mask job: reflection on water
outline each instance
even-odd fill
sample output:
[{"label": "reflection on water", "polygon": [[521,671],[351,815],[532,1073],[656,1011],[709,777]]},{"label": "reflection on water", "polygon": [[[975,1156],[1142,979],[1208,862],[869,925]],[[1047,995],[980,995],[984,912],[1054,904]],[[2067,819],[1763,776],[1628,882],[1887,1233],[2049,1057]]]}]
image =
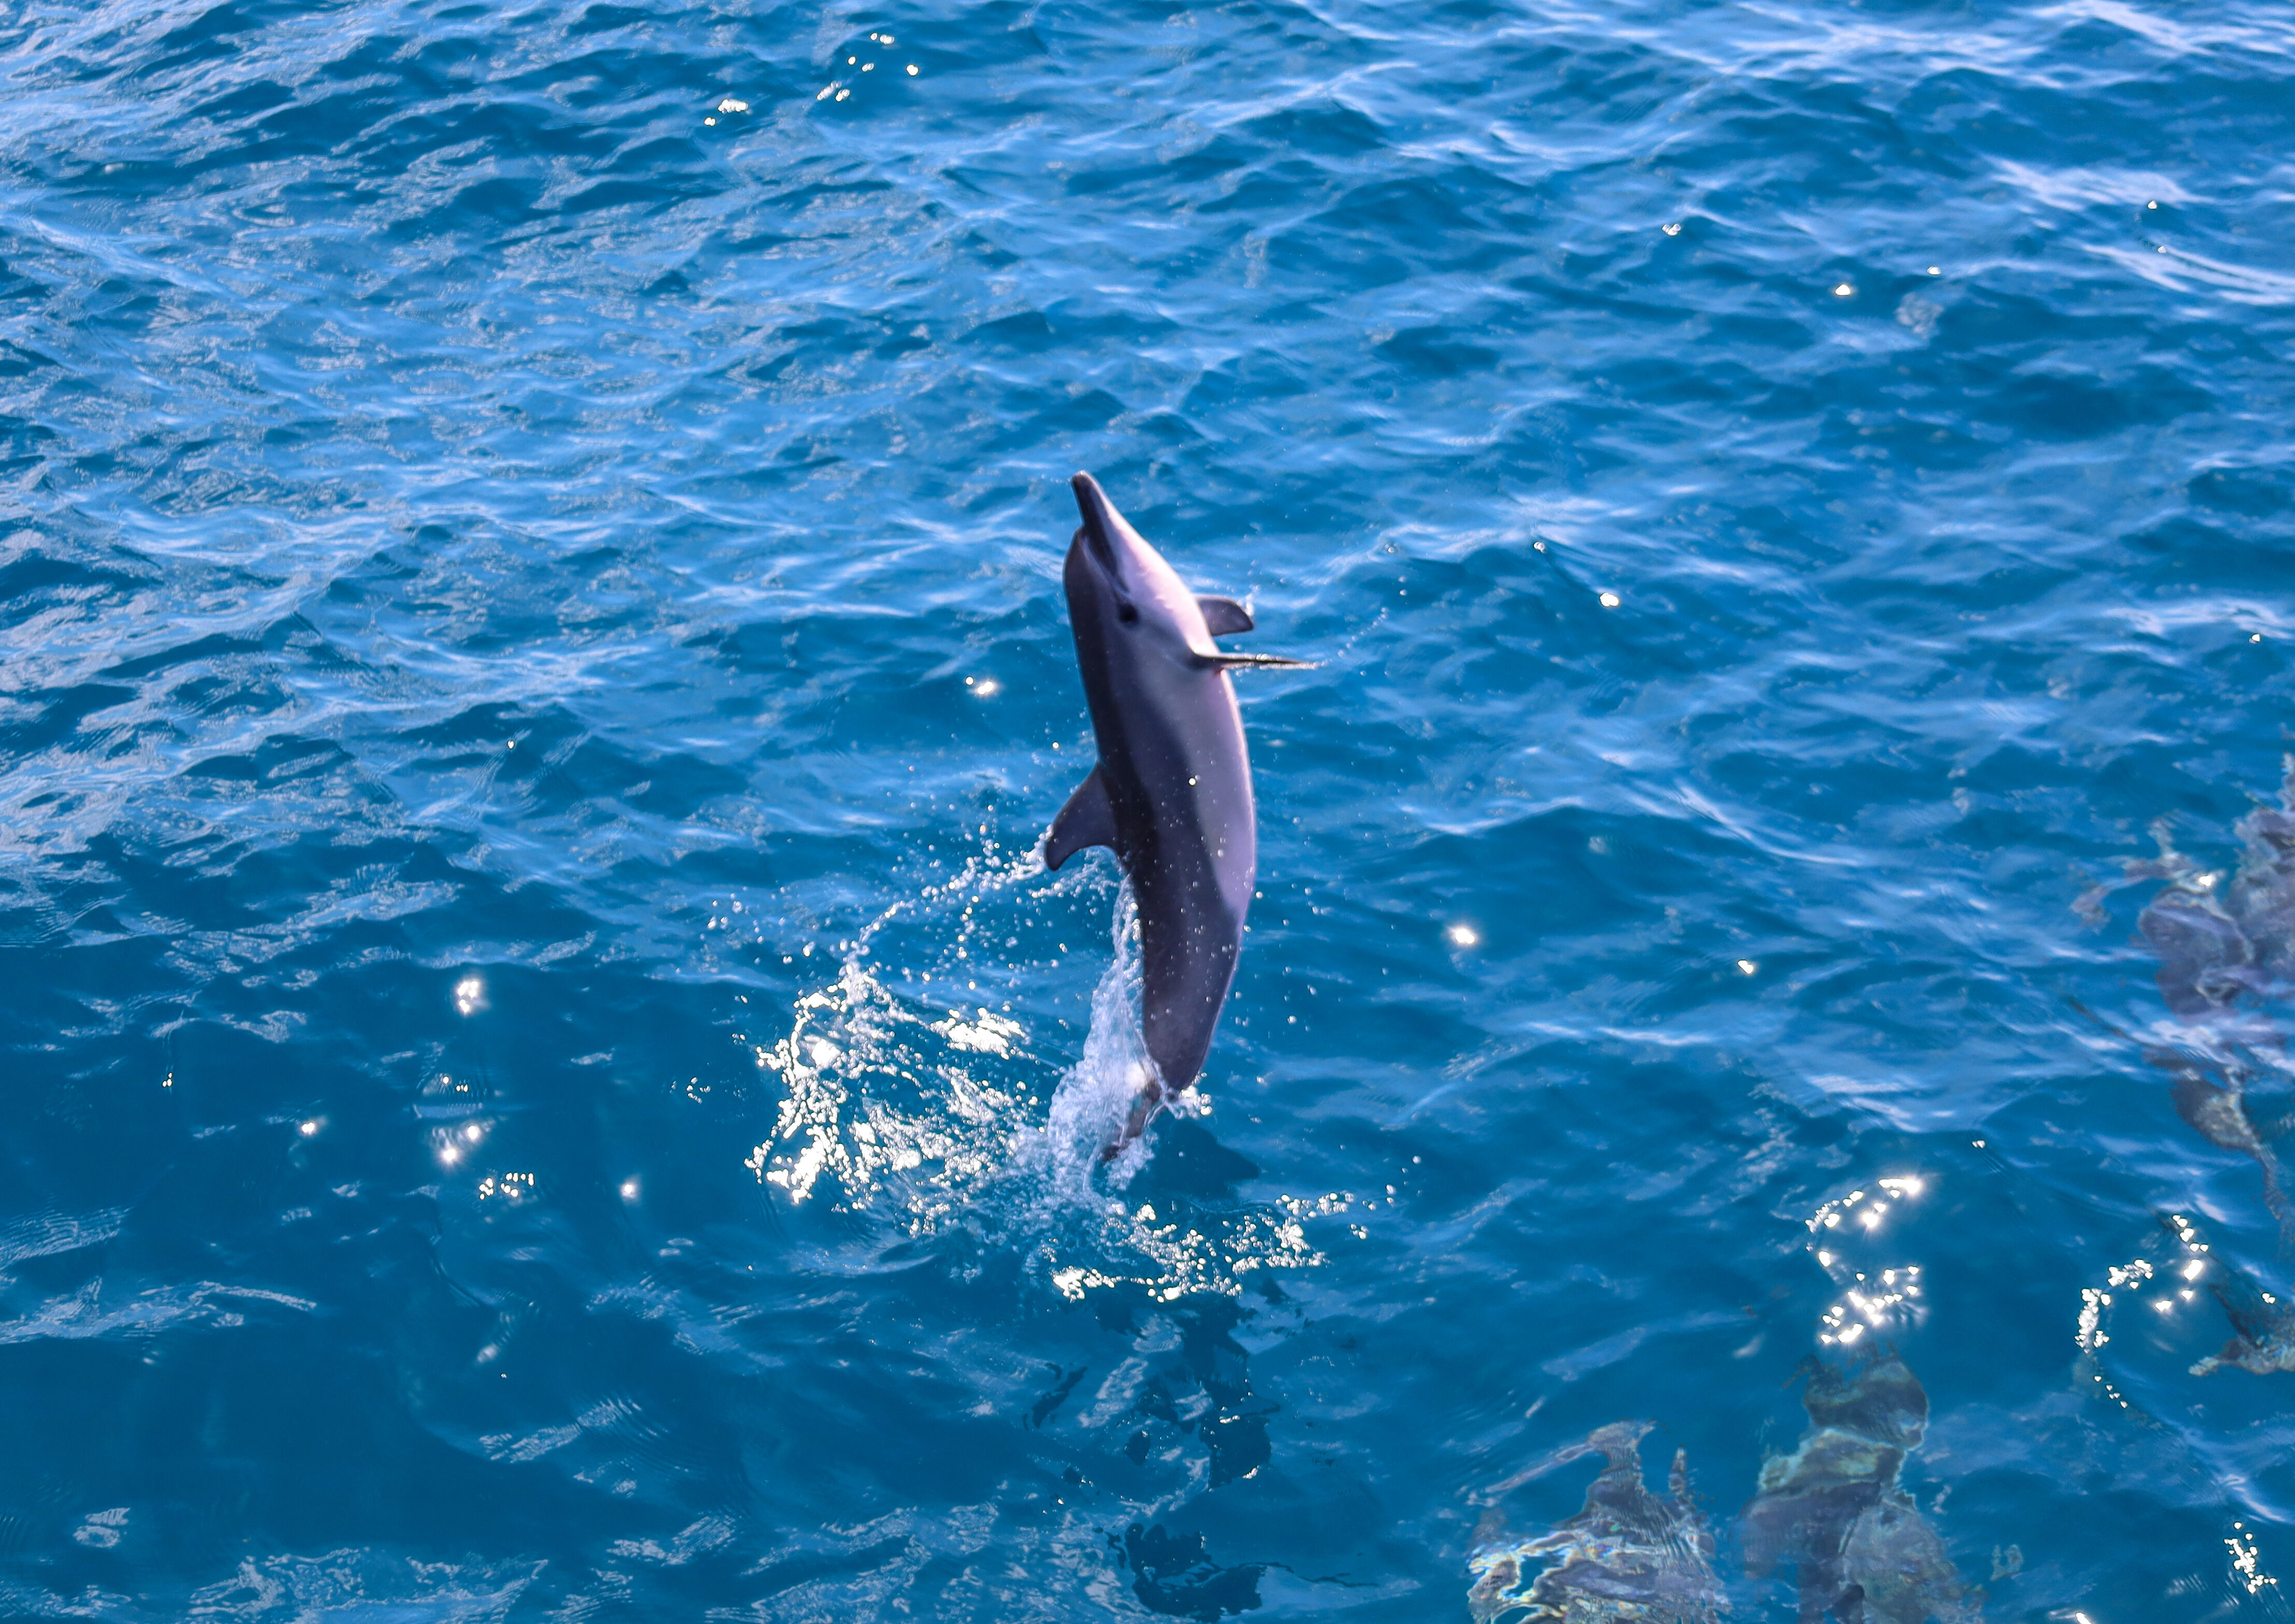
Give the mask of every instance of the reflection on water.
[{"label": "reflection on water", "polygon": [[1880,1241],[1900,1206],[1923,1195],[1925,1181],[1915,1176],[1893,1176],[1821,1204],[1806,1222],[1813,1238],[1810,1249],[1819,1265],[1842,1290],[1842,1296],[1825,1311],[1817,1339],[1822,1347],[1854,1348],[1867,1336],[1906,1329],[1918,1323],[1923,1310],[1921,1265],[1907,1262],[1884,1264],[1879,1257],[1859,1257],[1863,1244]]}]

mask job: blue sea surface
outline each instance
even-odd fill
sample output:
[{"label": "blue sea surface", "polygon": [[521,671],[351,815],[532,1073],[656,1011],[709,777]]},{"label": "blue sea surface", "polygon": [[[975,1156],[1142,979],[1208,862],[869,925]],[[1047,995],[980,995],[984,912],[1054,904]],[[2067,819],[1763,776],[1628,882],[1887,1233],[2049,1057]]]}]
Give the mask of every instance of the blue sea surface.
[{"label": "blue sea surface", "polygon": [[[2295,715],[2295,12],[2278,0],[1618,0],[611,4],[608,0],[14,0],[0,37],[0,1616],[131,1621],[1384,1620],[2286,1620],[2295,1559],[2295,1285],[2278,1158],[2295,1091],[2263,882]],[[1260,898],[1197,1107],[1110,1166],[1094,1157],[1131,1053],[1133,955],[1108,854],[1045,875],[1031,853],[1093,755],[1059,582],[1084,468],[1196,589],[1251,604],[1250,649],[1318,664],[1237,675],[1259,794]],[[1589,1432],[1640,1422],[1653,1494],[1680,1451],[1683,1589],[1593,1612]],[[1817,1471],[1821,1399],[1903,1370],[1927,1423],[1860,1433],[1864,1477]],[[1546,1595],[1491,1601],[1496,1550]]]}]

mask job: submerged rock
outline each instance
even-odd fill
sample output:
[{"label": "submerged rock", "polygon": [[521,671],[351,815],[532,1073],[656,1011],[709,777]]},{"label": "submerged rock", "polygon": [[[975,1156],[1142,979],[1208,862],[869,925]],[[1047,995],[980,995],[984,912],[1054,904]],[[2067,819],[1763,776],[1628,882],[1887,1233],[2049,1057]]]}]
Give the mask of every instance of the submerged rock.
[{"label": "submerged rock", "polygon": [[1583,1509],[1548,1533],[1526,1539],[1509,1533],[1502,1514],[1494,1508],[1482,1518],[1469,1563],[1475,1579],[1467,1599],[1475,1624],[1485,1624],[1519,1612],[1523,1621],[1551,1620],[1560,1624],[1711,1624],[1730,1609],[1712,1569],[1713,1538],[1691,1497],[1685,1452],[1676,1451],[1665,1498],[1652,1494],[1644,1481],[1638,1448],[1651,1424],[1622,1421],[1605,1426],[1492,1489],[1494,1496],[1589,1453],[1604,1455],[1607,1465],[1589,1488]]},{"label": "submerged rock", "polygon": [[1964,1587],[1940,1538],[1899,1481],[1904,1462],[1923,1440],[1929,1410],[1925,1392],[1900,1358],[1886,1352],[1844,1369],[1810,1362],[1802,1401],[1810,1423],[1793,1452],[1764,1462],[1758,1494],[1744,1513],[1743,1533],[1748,1573],[1760,1579],[1789,1564],[1794,1568],[1801,1624],[1818,1624],[1828,1613],[1840,1624],[1970,1624],[1981,1618],[1981,1593]]}]

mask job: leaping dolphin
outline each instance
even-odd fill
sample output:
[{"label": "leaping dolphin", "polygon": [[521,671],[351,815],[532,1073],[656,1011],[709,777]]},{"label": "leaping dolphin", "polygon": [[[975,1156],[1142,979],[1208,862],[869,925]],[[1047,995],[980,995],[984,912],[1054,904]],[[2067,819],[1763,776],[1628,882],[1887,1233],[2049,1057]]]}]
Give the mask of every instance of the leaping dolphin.
[{"label": "leaping dolphin", "polygon": [[1241,716],[1228,673],[1232,666],[1302,666],[1304,661],[1221,651],[1213,637],[1253,631],[1252,616],[1232,599],[1193,595],[1165,559],[1130,525],[1088,472],[1071,481],[1082,520],[1067,551],[1063,581],[1099,761],[1054,820],[1042,848],[1046,867],[1056,870],[1079,849],[1109,846],[1133,887],[1143,959],[1143,1031],[1156,1074],[1145,1083],[1111,1156],[1139,1134],[1168,1096],[1191,1086],[1201,1071],[1235,968],[1255,877],[1254,808]]}]

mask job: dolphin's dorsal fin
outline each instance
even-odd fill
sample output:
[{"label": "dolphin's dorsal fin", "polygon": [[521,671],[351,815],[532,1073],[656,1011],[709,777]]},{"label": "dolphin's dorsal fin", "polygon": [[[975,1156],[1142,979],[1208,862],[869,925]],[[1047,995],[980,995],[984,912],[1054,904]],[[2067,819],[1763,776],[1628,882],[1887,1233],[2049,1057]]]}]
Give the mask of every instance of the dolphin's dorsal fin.
[{"label": "dolphin's dorsal fin", "polygon": [[1055,819],[1045,842],[1042,857],[1048,869],[1057,870],[1076,852],[1093,846],[1115,847],[1116,835],[1115,814],[1099,766],[1096,765]]},{"label": "dolphin's dorsal fin", "polygon": [[1196,600],[1212,636],[1233,635],[1252,632],[1255,622],[1243,605],[1229,598],[1205,594]]},{"label": "dolphin's dorsal fin", "polygon": [[1316,669],[1316,663],[1277,656],[1217,651],[1211,655],[1198,657],[1203,664],[1226,668],[1243,667]]}]

